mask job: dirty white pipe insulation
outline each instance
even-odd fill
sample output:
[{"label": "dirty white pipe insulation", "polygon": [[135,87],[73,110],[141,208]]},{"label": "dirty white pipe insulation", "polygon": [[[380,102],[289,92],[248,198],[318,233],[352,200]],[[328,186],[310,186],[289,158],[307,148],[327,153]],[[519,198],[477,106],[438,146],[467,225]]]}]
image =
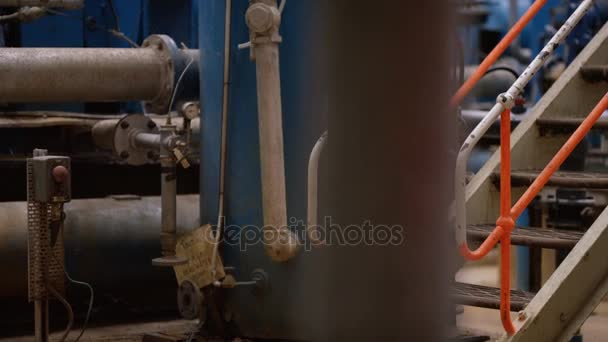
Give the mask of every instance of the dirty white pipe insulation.
[{"label": "dirty white pipe insulation", "polygon": [[281,15],[277,6],[277,0],[257,0],[251,2],[246,14],[246,20],[251,34],[251,55],[256,64],[259,132],[261,168],[262,197],[264,228],[264,243],[267,255],[275,262],[285,262],[295,257],[299,249],[297,238],[289,228],[287,222],[285,167],[284,157],[283,122],[279,60],[279,44],[282,40],[279,31]]}]

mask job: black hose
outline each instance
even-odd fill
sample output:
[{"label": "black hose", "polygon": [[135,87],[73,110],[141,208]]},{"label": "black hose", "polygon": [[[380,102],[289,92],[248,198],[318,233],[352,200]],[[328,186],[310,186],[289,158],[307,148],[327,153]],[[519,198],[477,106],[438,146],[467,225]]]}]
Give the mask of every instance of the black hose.
[{"label": "black hose", "polygon": [[484,76],[497,71],[506,71],[512,74],[516,79],[520,77],[519,76],[518,72],[514,69],[510,67],[503,66],[499,66],[497,67],[492,68],[488,70],[487,70]]},{"label": "black hose", "polygon": [[68,336],[71,331],[74,321],[74,314],[71,306],[66,299],[62,297],[56,289],[48,282],[47,287],[48,291],[62,303],[66,309],[68,316],[68,324],[60,340],[58,341],[62,342],[66,341]]}]

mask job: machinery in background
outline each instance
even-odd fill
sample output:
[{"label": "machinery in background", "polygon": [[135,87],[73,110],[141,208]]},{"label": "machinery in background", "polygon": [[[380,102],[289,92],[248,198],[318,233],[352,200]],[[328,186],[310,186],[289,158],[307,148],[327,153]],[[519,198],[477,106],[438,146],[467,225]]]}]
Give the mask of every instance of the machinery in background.
[{"label": "machinery in background", "polygon": [[[41,8],[4,8],[17,5],[37,6],[35,1],[13,3],[0,0],[0,53],[4,58],[2,74],[13,88],[0,91],[4,97],[0,104],[0,130],[3,134],[0,151],[0,171],[3,175],[0,211],[3,240],[0,253],[8,260],[6,270],[15,275],[1,285],[0,296],[13,310],[1,313],[4,334],[28,333],[30,308],[26,306],[28,277],[17,261],[27,258],[26,225],[25,185],[26,161],[34,147],[44,147],[56,155],[70,156],[74,201],[64,209],[68,213],[65,225],[65,265],[76,278],[89,280],[96,288],[96,321],[134,320],[145,314],[151,317],[175,317],[175,279],[171,271],[151,267],[150,261],[159,254],[159,234],[161,221],[168,221],[162,226],[185,232],[199,226],[198,197],[189,195],[198,192],[199,155],[199,120],[174,119],[174,126],[166,136],[175,141],[174,148],[163,150],[164,156],[171,155],[169,163],[190,164],[188,170],[164,169],[170,194],[161,202],[158,164],[161,157],[160,143],[143,166],[135,166],[119,155],[96,146],[92,133],[95,124],[109,120],[121,120],[125,113],[142,113],[159,128],[169,113],[189,102],[188,114],[198,115],[199,73],[197,0],[164,1],[114,1],[102,0],[72,1],[46,1]],[[78,290],[64,291],[57,287],[72,305],[77,319],[87,311],[81,300],[89,295]],[[171,234],[166,234],[164,254],[171,254]],[[169,209],[173,208],[174,214],[160,215],[162,205]],[[42,16],[25,18],[34,11]],[[133,264],[124,265],[125,257]],[[183,153],[182,157],[175,157],[174,153]],[[151,303],[149,297],[160,298]]]},{"label": "machinery in background", "polygon": [[[228,225],[262,227],[274,237],[245,251],[217,242],[228,276],[204,288],[184,282],[180,288],[182,294],[197,294],[197,288],[205,297],[205,307],[197,306],[206,327],[219,327],[224,334],[264,338],[296,338],[307,334],[292,332],[281,313],[289,311],[290,283],[302,269],[292,266],[300,262],[300,245],[288,217],[306,217],[306,173],[309,151],[324,128],[324,110],[317,110],[318,103],[300,104],[298,98],[325,99],[326,93],[310,75],[299,74],[293,65],[305,65],[310,22],[305,18],[318,15],[319,1],[289,3],[290,20],[283,20],[284,1],[234,1],[234,8],[225,10],[232,1],[149,0],[135,1],[87,0],[81,9],[50,8],[40,19],[27,23],[12,19],[1,26],[5,46],[0,52],[9,62],[0,67],[10,86],[0,90],[0,129],[4,129],[0,152],[0,169],[22,177],[22,164],[32,145],[47,147],[53,154],[70,155],[74,201],[66,209],[66,267],[78,278],[90,280],[101,300],[127,303],[139,319],[141,312],[164,311],[163,299],[170,298],[175,319],[175,277],[170,268],[152,268],[151,260],[158,256],[158,229],[161,225],[162,258],[154,263],[171,266],[187,261],[176,257],[175,246],[176,232],[185,233],[202,224],[214,224],[219,232]],[[12,303],[20,294],[19,260],[23,260],[19,231],[5,229],[12,239],[0,248],[15,261],[15,281],[7,284]],[[11,183],[0,206],[0,213],[21,213],[23,207]],[[249,40],[251,51],[231,50],[232,45]],[[23,225],[18,216],[10,227]],[[279,56],[289,62],[281,68]],[[200,191],[201,197],[185,195]],[[309,129],[301,129],[304,120]]]}]

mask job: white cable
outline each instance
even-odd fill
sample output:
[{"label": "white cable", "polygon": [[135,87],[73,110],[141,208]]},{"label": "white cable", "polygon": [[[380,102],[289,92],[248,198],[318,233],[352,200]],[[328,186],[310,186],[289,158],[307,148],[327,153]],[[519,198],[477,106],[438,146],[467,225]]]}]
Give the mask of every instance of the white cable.
[{"label": "white cable", "polygon": [[74,341],[74,342],[78,342],[83,335],[86,329],[89,322],[92,311],[94,300],[94,291],[92,286],[88,283],[72,279],[64,268],[64,272],[67,278],[71,283],[87,287],[89,289],[90,295],[89,305],[85,320],[84,322],[80,333]]},{"label": "white cable", "polygon": [[171,110],[173,106],[175,98],[179,89],[179,87],[185,75],[189,69],[190,67],[194,62],[194,57],[190,55],[190,60],[181,74],[175,86],[168,110],[167,117],[167,124],[170,125],[171,123]]}]

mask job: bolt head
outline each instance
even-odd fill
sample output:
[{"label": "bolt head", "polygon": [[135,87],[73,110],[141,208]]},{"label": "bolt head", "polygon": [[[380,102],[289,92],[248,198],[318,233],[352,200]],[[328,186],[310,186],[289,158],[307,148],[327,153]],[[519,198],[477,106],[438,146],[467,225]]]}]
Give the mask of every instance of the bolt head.
[{"label": "bolt head", "polygon": [[527,314],[523,311],[522,311],[518,313],[518,320],[521,321],[525,321],[527,318]]},{"label": "bolt head", "polygon": [[130,125],[128,122],[124,121],[122,121],[120,125],[121,128],[124,129],[128,129]]}]

